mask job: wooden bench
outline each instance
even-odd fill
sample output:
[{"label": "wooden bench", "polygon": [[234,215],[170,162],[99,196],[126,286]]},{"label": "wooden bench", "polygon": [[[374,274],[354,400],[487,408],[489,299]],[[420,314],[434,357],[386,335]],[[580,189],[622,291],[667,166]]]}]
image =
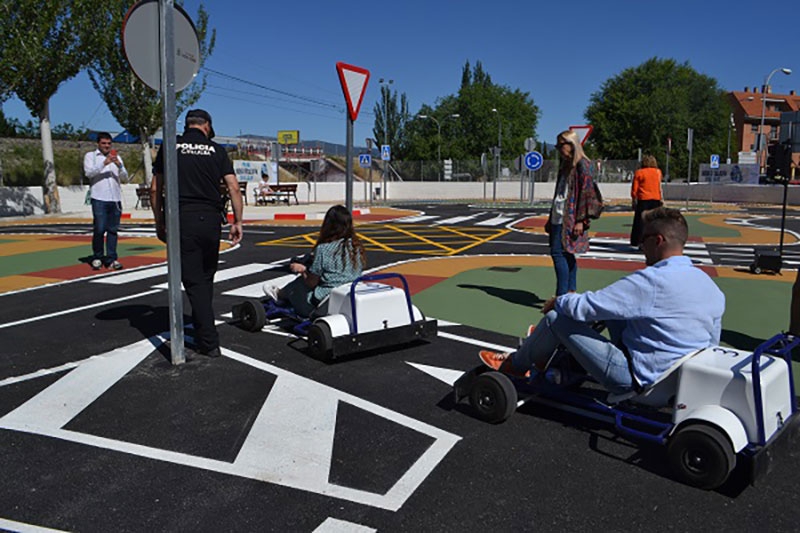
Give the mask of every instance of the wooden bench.
[{"label": "wooden bench", "polygon": [[299,206],[299,201],[296,192],[298,183],[292,183],[290,184],[272,184],[269,186],[270,190],[262,193],[257,196],[257,202],[276,201],[282,201],[289,205],[293,197],[295,202]]},{"label": "wooden bench", "polygon": [[135,209],[141,208],[144,209],[151,209],[150,194],[150,188],[145,186],[141,186],[136,188],[137,200],[135,207]]}]

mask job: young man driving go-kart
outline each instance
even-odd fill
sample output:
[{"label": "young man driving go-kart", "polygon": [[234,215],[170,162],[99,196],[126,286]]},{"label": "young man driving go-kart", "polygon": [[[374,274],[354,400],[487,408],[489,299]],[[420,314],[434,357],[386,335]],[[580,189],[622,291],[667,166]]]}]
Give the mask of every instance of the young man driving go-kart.
[{"label": "young man driving go-kart", "polygon": [[[721,331],[721,320],[725,307],[725,296],[707,274],[693,265],[689,257],[682,254],[688,235],[688,224],[678,210],[661,207],[643,213],[644,225],[640,246],[645,256],[647,266],[598,291],[565,294],[548,300],[541,309],[545,315],[516,352],[509,354],[482,351],[479,355],[486,365],[513,376],[524,377],[531,371],[542,371],[559,345],[564,345],[577,362],[601,385],[616,395],[639,390],[653,383],[677,361],[691,351],[719,344]],[[591,324],[602,320],[609,329],[610,340],[601,335]]]}]

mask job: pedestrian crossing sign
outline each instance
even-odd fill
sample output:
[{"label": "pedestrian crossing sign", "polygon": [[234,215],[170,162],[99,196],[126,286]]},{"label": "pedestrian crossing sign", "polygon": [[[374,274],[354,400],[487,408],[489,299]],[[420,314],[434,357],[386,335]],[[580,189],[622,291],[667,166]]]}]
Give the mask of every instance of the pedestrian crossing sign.
[{"label": "pedestrian crossing sign", "polygon": [[391,152],[390,145],[386,144],[388,145],[382,145],[381,148],[381,159],[384,161],[390,161],[391,159]]},{"label": "pedestrian crossing sign", "polygon": [[363,168],[367,168],[371,167],[372,162],[371,159],[371,155],[369,154],[360,154],[359,157],[359,166]]}]

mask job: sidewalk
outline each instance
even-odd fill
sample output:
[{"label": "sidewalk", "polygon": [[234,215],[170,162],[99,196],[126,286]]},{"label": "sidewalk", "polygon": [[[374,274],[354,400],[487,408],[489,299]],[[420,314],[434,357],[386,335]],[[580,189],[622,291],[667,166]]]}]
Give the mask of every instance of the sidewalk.
[{"label": "sidewalk", "polygon": [[[321,221],[327,211],[335,203],[314,203],[311,204],[287,205],[283,204],[263,206],[245,205],[243,211],[244,222],[271,221],[299,221],[304,220]],[[85,206],[79,210],[57,214],[34,215],[0,218],[0,226],[19,225],[52,224],[83,222],[91,223],[92,217],[91,206]],[[125,209],[121,215],[122,223],[137,221],[145,223],[153,221],[152,211],[148,209]],[[388,208],[353,207],[353,214],[356,218],[378,212],[389,211]],[[398,210],[391,210],[393,214]],[[229,220],[233,216],[229,213]]]}]

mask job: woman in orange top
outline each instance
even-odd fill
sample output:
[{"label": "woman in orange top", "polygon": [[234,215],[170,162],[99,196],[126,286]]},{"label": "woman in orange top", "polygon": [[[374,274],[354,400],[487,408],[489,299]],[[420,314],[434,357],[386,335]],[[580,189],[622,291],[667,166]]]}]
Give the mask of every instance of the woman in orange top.
[{"label": "woman in orange top", "polygon": [[659,207],[663,205],[661,188],[662,174],[658,167],[655,157],[651,155],[645,155],[642,160],[642,167],[635,172],[632,182],[631,194],[634,216],[630,239],[630,245],[639,247],[643,226],[641,214],[647,210]]}]

